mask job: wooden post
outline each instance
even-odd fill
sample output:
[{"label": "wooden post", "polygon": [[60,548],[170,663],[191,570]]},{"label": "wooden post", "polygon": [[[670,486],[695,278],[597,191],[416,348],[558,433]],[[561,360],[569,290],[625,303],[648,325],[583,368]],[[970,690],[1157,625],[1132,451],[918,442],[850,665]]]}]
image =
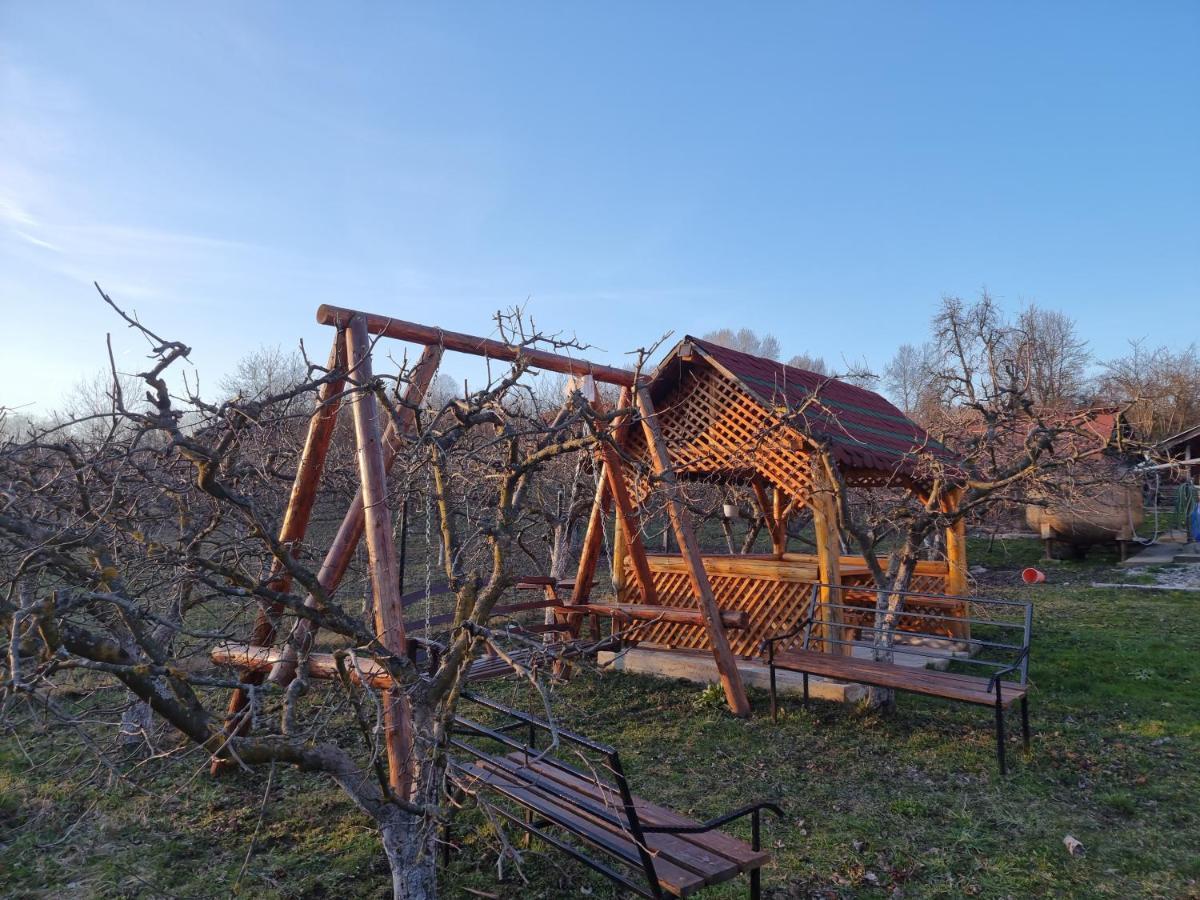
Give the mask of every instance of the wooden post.
[{"label": "wooden post", "polygon": [[[624,559],[627,555],[632,562],[635,578],[641,591],[641,603],[653,605],[658,603],[657,593],[640,530],[640,521],[625,481],[622,457],[614,447],[601,443],[601,451],[604,462],[604,470],[613,498],[617,513],[614,522],[614,569],[619,565],[623,583]],[[614,423],[613,435],[616,446],[624,446],[627,442],[630,424],[628,416],[623,416]],[[622,388],[618,408],[632,407],[633,403],[631,388]]]},{"label": "wooden post", "polygon": [[[303,540],[307,530],[339,410],[344,379],[338,377],[324,383],[318,391],[316,408],[311,416],[307,434],[278,536],[279,542],[285,545],[293,545]],[[276,631],[276,623],[284,610],[280,605],[274,604],[269,608],[260,608],[250,641],[256,646],[267,646],[274,642]],[[232,692],[227,711],[226,730],[233,728],[237,716],[245,707],[249,699],[247,691],[239,687]],[[269,585],[272,591],[285,592],[291,587],[291,577],[280,561],[274,560]],[[345,367],[343,334],[338,330],[326,366],[331,373]],[[265,676],[260,672],[246,673],[243,682],[253,685],[261,684]],[[218,774],[227,761],[213,758],[212,774]],[[244,734],[250,723],[243,721],[236,724],[237,734]]]},{"label": "wooden post", "polygon": [[615,597],[618,603],[628,602],[626,591],[625,562],[628,555],[627,542],[624,532],[621,515],[617,515],[614,519],[614,533],[612,571],[612,579]]},{"label": "wooden post", "polygon": [[616,507],[618,528],[614,533],[614,539],[620,539],[632,563],[635,577],[641,592],[642,604],[657,604],[657,595],[641,535],[639,518],[633,506],[622,472],[622,462],[619,454],[612,446],[601,443],[604,474]]},{"label": "wooden post", "polygon": [[817,486],[810,497],[818,559],[818,576],[823,585],[818,592],[821,609],[822,634],[825,638],[825,652],[837,655],[850,655],[851,648],[845,644],[833,642],[845,640],[845,631],[843,627],[842,592],[839,587],[830,587],[841,584],[840,567],[840,545],[835,502],[828,488]]},{"label": "wooden post", "polygon": [[784,493],[778,486],[774,486],[772,494],[772,519],[774,526],[772,533],[773,552],[778,558],[787,551],[787,522],[790,506],[784,503]]},{"label": "wooden post", "polygon": [[720,617],[720,612],[707,575],[689,516],[685,507],[680,501],[678,486],[648,390],[638,387],[636,396],[653,468],[667,492],[667,509],[680,550],[687,566],[693,592],[704,617],[706,628],[713,647],[714,657],[728,704],[735,715],[745,717],[750,715],[750,705]]},{"label": "wooden post", "polygon": [[761,514],[761,517],[771,541],[773,554],[779,557],[783,551],[780,547],[778,525],[775,515],[775,505],[768,496],[762,482],[756,479],[750,483]]},{"label": "wooden post", "polygon": [[[398,580],[396,549],[392,534],[392,522],[387,500],[386,470],[378,407],[375,394],[363,390],[355,396],[352,404],[365,519],[364,530],[368,552],[370,577],[374,600],[374,615],[377,638],[384,648],[396,655],[403,655],[406,647],[402,605]],[[384,691],[383,718],[391,788],[400,799],[408,800],[412,782],[412,750],[411,711],[406,693],[400,688],[389,688]],[[362,384],[371,380],[370,338],[364,318],[354,316],[346,329],[347,357],[355,381]]]},{"label": "wooden post", "polygon": [[[328,595],[337,589],[349,566],[362,535],[365,521],[363,488],[361,484],[327,552],[317,575],[317,581]],[[405,394],[405,406],[399,412],[400,428],[390,421],[384,435],[384,472],[390,471],[404,437],[400,432],[410,430],[415,420],[414,408],[421,403],[441,361],[442,349],[434,344],[425,348],[410,374],[409,384]],[[287,648],[267,679],[273,684],[286,684],[295,676],[297,655],[307,650],[316,627],[310,619],[299,619],[295,625]],[[315,607],[316,598],[310,594],[306,599],[306,606]]]},{"label": "wooden post", "polygon": [[[965,520],[960,517],[945,530],[945,538],[947,565],[946,593],[957,596],[966,596],[968,592],[968,567]],[[947,512],[956,511],[962,495],[961,489],[953,489],[947,492],[942,502],[943,509]],[[970,623],[957,621],[951,624],[956,638],[965,640],[970,638]],[[963,609],[964,615],[969,615],[969,609]]]},{"label": "wooden post", "polygon": [[576,580],[569,603],[578,604],[587,602],[590,596],[590,591],[599,559],[603,539],[604,519],[611,501],[610,482],[601,471],[581,550],[576,576]]}]

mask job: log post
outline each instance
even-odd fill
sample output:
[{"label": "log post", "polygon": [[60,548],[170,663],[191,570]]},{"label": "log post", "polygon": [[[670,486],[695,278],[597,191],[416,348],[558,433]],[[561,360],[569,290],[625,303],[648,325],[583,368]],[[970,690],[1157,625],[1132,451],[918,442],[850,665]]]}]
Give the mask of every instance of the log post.
[{"label": "log post", "polygon": [[637,403],[650,454],[652,467],[667,491],[667,509],[680,550],[687,566],[693,592],[703,615],[717,667],[728,704],[736,716],[747,717],[751,712],[749,702],[724,627],[687,510],[679,498],[679,489],[649,393],[645,388],[638,388],[636,395]]},{"label": "log post", "polygon": [[772,494],[772,519],[774,526],[772,533],[772,539],[773,553],[780,559],[787,549],[787,521],[790,514],[790,504],[785,504],[783,491],[778,486],[774,486]]},{"label": "log post", "polygon": [[[370,577],[374,601],[374,616],[377,639],[384,648],[395,655],[403,655],[406,647],[402,605],[399,586],[396,552],[388,503],[383,440],[376,396],[365,389],[356,395],[352,403],[364,510],[364,531],[368,552]],[[390,688],[384,691],[383,718],[389,769],[389,784],[399,798],[408,800],[412,782],[412,750],[411,711],[406,693],[400,688]],[[355,381],[363,385],[372,379],[369,335],[364,318],[353,317],[346,330],[347,358]]]},{"label": "log post", "polygon": [[[947,564],[946,593],[956,596],[966,596],[968,592],[968,565],[965,520],[960,517],[945,529],[945,541]],[[957,511],[962,494],[961,490],[956,488],[947,492],[942,502],[943,510],[947,512]],[[970,639],[970,626],[968,622],[957,621],[952,623],[953,632],[956,639],[965,640]],[[969,615],[969,610],[963,609],[963,615]]]},{"label": "log post", "polygon": [[[586,531],[582,545],[575,583],[569,603],[574,604],[586,603],[590,597],[590,592],[598,563],[603,540],[604,520],[611,502],[610,482],[602,471],[599,477]],[[577,633],[578,623],[575,627]]]},{"label": "log post", "polygon": [[[433,344],[425,348],[410,374],[409,384],[405,392],[404,405],[398,414],[400,429],[393,421],[389,423],[384,435],[384,472],[390,471],[404,438],[402,433],[411,429],[415,420],[415,409],[422,401],[442,358],[442,349]],[[362,535],[365,521],[363,492],[361,484],[327,552],[317,575],[317,580],[327,595],[336,591],[350,564]],[[267,679],[272,683],[284,685],[294,677],[298,655],[308,649],[315,632],[315,625],[310,619],[299,619],[295,625],[286,648]],[[313,609],[318,601],[310,593],[304,604]]]},{"label": "log post", "polygon": [[823,586],[819,590],[819,600],[821,607],[822,634],[825,638],[825,652],[840,655],[850,655],[851,647],[834,641],[845,641],[845,630],[842,626],[844,615],[840,606],[844,603],[840,587],[840,546],[836,507],[828,488],[818,486],[814,489],[809,501],[812,512],[818,560],[818,577]]},{"label": "log post", "polygon": [[617,528],[614,533],[614,544],[620,541],[633,566],[634,575],[641,593],[641,602],[647,604],[657,604],[657,595],[640,530],[640,522],[622,473],[622,461],[619,453],[608,444],[601,444],[604,475],[615,504]]},{"label": "log post", "polygon": [[614,535],[612,569],[612,578],[614,594],[618,603],[629,602],[627,596],[627,588],[625,575],[626,559],[628,555],[627,544],[622,523],[622,517],[618,514],[614,520]]},{"label": "log post", "polygon": [[[302,541],[306,533],[338,414],[344,382],[343,377],[334,377],[321,386],[318,392],[316,408],[310,418],[309,426],[278,536],[279,542],[289,547]],[[270,607],[260,607],[250,641],[256,646],[270,646],[276,637],[276,624],[283,612],[282,606],[273,603]],[[250,724],[246,721],[238,721],[238,717],[248,702],[248,691],[239,687],[233,691],[227,710],[226,731],[244,734]],[[343,335],[340,328],[335,336],[326,368],[333,374],[346,367]],[[279,560],[273,560],[269,589],[278,592],[287,592],[291,585],[291,577]],[[249,672],[242,680],[249,685],[261,684],[265,675],[260,672]],[[214,758],[211,770],[215,776],[225,766],[226,761]]]}]

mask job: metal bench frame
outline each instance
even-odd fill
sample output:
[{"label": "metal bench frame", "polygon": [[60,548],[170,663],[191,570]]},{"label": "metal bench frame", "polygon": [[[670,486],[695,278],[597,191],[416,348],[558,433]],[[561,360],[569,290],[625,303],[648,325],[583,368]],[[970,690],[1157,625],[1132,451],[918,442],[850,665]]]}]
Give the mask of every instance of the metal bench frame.
[{"label": "metal bench frame", "polygon": [[[658,900],[665,895],[655,868],[654,854],[647,847],[645,836],[649,834],[700,834],[713,831],[737,819],[750,816],[752,832],[751,849],[761,851],[761,816],[764,809],[782,818],[783,811],[776,803],[768,801],[752,803],[702,823],[674,826],[644,824],[637,811],[635,799],[616,748],[593,740],[471,692],[463,692],[461,698],[501,714],[510,720],[494,729],[457,715],[449,744],[456,750],[482,761],[493,760],[494,756],[463,740],[460,735],[473,734],[537,759],[549,756],[549,748],[537,749],[537,734],[542,732],[603,757],[615,783],[625,821],[614,823],[627,830],[637,848],[645,884],[637,883],[610,865],[548,832],[530,816],[523,818],[498,806],[491,809],[514,825],[589,867],[620,886],[641,896]],[[583,804],[564,796],[558,799],[577,808],[583,813],[612,821],[613,812],[596,804]],[[761,893],[760,867],[750,869],[750,898],[759,900]],[[463,765],[452,758],[450,764],[452,784],[464,773]],[[529,742],[523,743],[509,734],[525,729]],[[450,841],[447,833],[443,838],[443,861],[448,859]],[[557,764],[586,778],[590,776],[556,760]],[[556,823],[555,827],[571,833],[571,829]],[[574,833],[582,842],[589,840],[585,835]]]},{"label": "metal bench frame", "polygon": [[[1003,691],[1005,684],[1015,684],[1027,688],[1033,608],[1032,602],[938,594],[913,591],[887,591],[891,595],[959,601],[968,604],[1017,608],[1021,609],[1021,623],[911,611],[901,609],[903,616],[937,620],[955,619],[970,623],[1021,630],[1020,645],[969,638],[952,639],[938,638],[950,642],[1000,650],[1015,654],[1009,664],[990,660],[978,660],[971,657],[954,661],[991,667],[986,690],[994,695],[996,754],[1001,775],[1007,775]],[[765,639],[761,645],[769,668],[771,712],[773,721],[777,721],[778,706],[776,676],[777,667],[800,672],[803,677],[803,702],[807,708],[809,701],[809,673],[792,665],[779,666],[776,659],[776,645],[803,632],[802,649],[810,652],[813,628],[819,607],[862,611],[862,607],[843,604],[818,604],[818,594],[821,587],[860,591],[873,589],[854,586],[814,583],[807,618],[787,632]],[[1026,692],[1019,697],[1024,752],[1029,752],[1031,739]],[[832,644],[858,646],[857,642],[824,636],[818,640]],[[901,652],[938,658],[945,658],[906,645]],[[918,689],[883,685],[896,690],[933,696],[942,696]],[[876,626],[840,626],[873,633],[881,630]],[[893,627],[890,631],[892,636],[918,633]],[[924,675],[936,678],[939,673],[935,670],[923,669]],[[1005,676],[1016,674],[1015,682],[1005,682]]]}]

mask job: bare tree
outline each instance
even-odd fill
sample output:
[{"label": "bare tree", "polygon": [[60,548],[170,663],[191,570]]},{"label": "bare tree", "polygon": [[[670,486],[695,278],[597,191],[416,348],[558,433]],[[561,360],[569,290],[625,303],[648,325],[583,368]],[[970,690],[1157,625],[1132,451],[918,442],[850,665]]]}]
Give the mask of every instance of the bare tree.
[{"label": "bare tree", "polygon": [[884,388],[889,396],[907,415],[923,422],[934,412],[939,400],[934,382],[936,371],[936,355],[933,345],[926,343],[916,345],[906,343],[900,346],[896,353],[884,368],[883,381]]},{"label": "bare tree", "polygon": [[[1032,395],[1022,332],[1006,320],[986,292],[973,302],[947,297],[933,323],[933,341],[921,364],[930,364],[930,381],[941,402],[934,420],[925,423],[932,439],[928,445],[915,447],[897,465],[890,483],[876,485],[869,493],[855,489],[838,466],[832,446],[822,446],[823,480],[836,501],[840,525],[864,556],[878,589],[875,630],[876,654],[886,658],[902,599],[896,592],[909,589],[917,561],[932,538],[995,505],[1020,501],[1034,494],[1045,500],[1085,486],[1097,473],[1088,463],[1109,449],[1082,425],[1061,416],[1047,416]],[[1112,470],[1105,468],[1099,477],[1112,478]],[[875,691],[875,695],[889,700],[887,691]]]},{"label": "bare tree", "polygon": [[780,352],[779,340],[773,335],[769,334],[759,335],[751,329],[742,328],[735,331],[730,328],[722,328],[703,335],[703,340],[753,355],[773,360],[778,359]]},{"label": "bare tree", "polygon": [[1143,340],[1130,341],[1130,351],[1125,356],[1103,363],[1097,387],[1097,401],[1128,405],[1127,418],[1145,440],[1158,440],[1176,434],[1200,421],[1200,355],[1194,343],[1176,352],[1164,346],[1149,348]]},{"label": "bare tree", "polygon": [[[356,351],[323,366],[307,365],[304,378],[282,391],[215,403],[170,388],[171,371],[191,354],[187,345],[160,337],[128,314],[117,312],[150,347],[142,402],[134,403],[114,376],[104,430],[81,432],[54,425],[0,444],[0,624],[7,638],[0,706],[6,719],[50,716],[54,742],[76,737],[113,771],[121,767],[89,711],[97,692],[118,687],[155,714],[136,725],[143,732],[164,728],[184,737],[198,752],[238,768],[283,764],[337,783],[378,828],[397,898],[436,896],[435,839],[454,809],[444,791],[448,731],[469,665],[487,647],[506,655],[505,636],[488,627],[493,608],[527,565],[528,538],[546,535],[547,523],[536,502],[544,469],[607,438],[614,417],[629,410],[600,412],[577,391],[570,392],[555,415],[531,402],[523,355],[480,389],[431,411],[408,391],[413,369],[374,375]],[[406,499],[429,538],[423,556],[426,586],[436,573],[447,585],[443,603],[450,621],[434,652],[428,627],[414,638],[432,651],[420,655],[391,646],[379,606],[376,568],[346,570],[357,587],[334,594],[336,583],[314,565],[329,534],[281,542],[282,470],[307,464],[295,425],[340,403],[354,406],[357,426],[373,407],[396,425],[396,460],[388,502],[394,510]],[[565,345],[532,331],[516,313],[497,319],[503,338],[519,348]],[[264,615],[272,630],[291,637],[269,654],[234,644]],[[543,703],[545,667],[516,663],[535,702]],[[354,468],[354,446],[333,440],[327,472]],[[311,638],[318,628],[335,643],[328,669],[322,669]],[[273,678],[254,682],[212,662],[234,663],[246,672],[273,668]],[[248,697],[234,722],[225,721],[225,702],[233,689]],[[337,508],[347,499],[336,491],[316,498]]]},{"label": "bare tree", "polygon": [[806,353],[801,353],[793,356],[788,360],[787,365],[792,367],[806,370],[821,375],[825,375],[829,374],[829,369],[824,359],[819,356],[810,355]]},{"label": "bare tree", "polygon": [[1091,360],[1087,342],[1078,337],[1075,322],[1061,311],[1045,309],[1031,303],[1019,312],[1013,333],[1018,346],[1013,354],[1026,373],[1029,397],[1036,403],[1045,408],[1067,408],[1079,405],[1085,392],[1088,366]]},{"label": "bare tree", "polygon": [[233,371],[222,378],[219,384],[220,391],[226,396],[254,400],[284,393],[305,381],[308,374],[308,365],[300,352],[287,350],[278,345],[271,346],[263,345],[237,362]]}]

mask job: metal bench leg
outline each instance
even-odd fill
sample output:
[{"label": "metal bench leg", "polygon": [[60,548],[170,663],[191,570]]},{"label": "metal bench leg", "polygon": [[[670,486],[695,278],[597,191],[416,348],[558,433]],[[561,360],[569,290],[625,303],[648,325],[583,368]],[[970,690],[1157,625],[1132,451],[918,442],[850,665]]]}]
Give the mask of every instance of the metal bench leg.
[{"label": "metal bench leg", "polygon": [[995,705],[995,712],[997,755],[1000,773],[1003,776],[1007,775],[1005,753],[1005,738],[1004,711],[999,689],[997,686],[997,695]]},{"label": "metal bench leg", "polygon": [[769,680],[770,702],[771,715],[773,723],[777,723],[777,697],[776,670],[774,665],[769,665]]},{"label": "metal bench leg", "polygon": [[[752,814],[752,848],[756,851],[761,850],[761,817],[759,809],[755,809]],[[750,871],[750,900],[760,900],[761,892],[761,867],[756,867]]]},{"label": "metal bench leg", "polygon": [[807,709],[809,705],[809,674],[805,671],[803,674],[803,706]]},{"label": "metal bench leg", "polygon": [[1022,695],[1020,702],[1022,726],[1023,748],[1025,753],[1030,753],[1030,729],[1028,712],[1027,697]]}]

